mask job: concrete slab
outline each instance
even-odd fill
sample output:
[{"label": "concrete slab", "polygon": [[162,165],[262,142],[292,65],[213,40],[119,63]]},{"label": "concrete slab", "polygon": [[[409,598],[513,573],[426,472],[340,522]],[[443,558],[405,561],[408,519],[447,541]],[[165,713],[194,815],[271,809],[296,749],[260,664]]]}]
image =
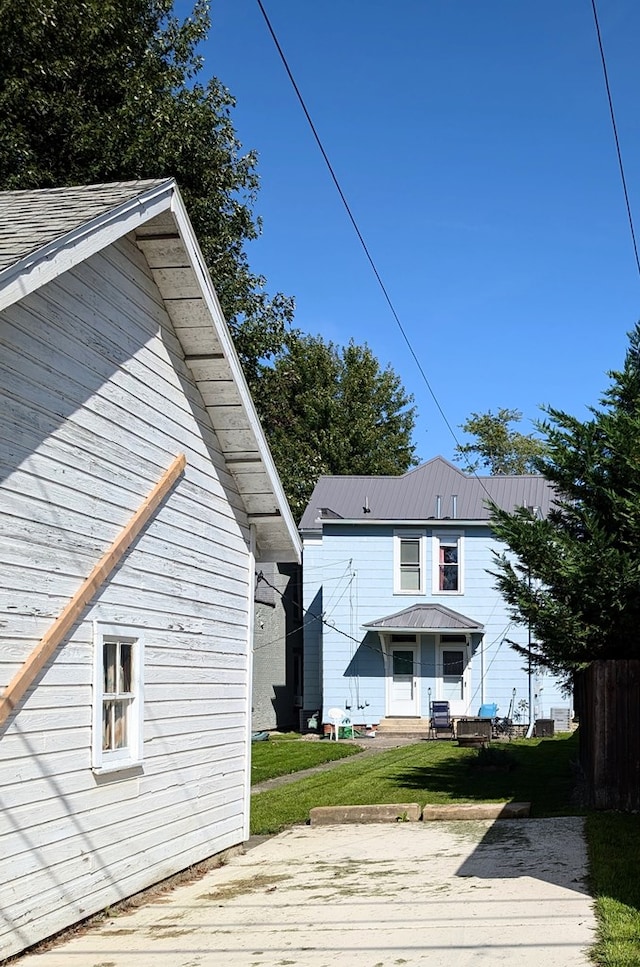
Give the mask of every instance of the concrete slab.
[{"label": "concrete slab", "polygon": [[309,816],[311,825],[332,825],[350,823],[404,822],[418,822],[421,817],[421,809],[418,803],[399,803],[397,804],[376,804],[353,806],[333,806],[315,807],[310,810]]},{"label": "concrete slab", "polygon": [[527,818],[530,814],[531,804],[526,802],[506,802],[504,803],[480,803],[433,805],[425,805],[422,814],[423,821],[442,820],[505,819],[516,819]]},{"label": "concrete slab", "polygon": [[138,909],[106,921],[57,947],[20,959],[20,967],[216,967],[285,967],[330,967],[343,963],[353,967],[493,967],[502,964],[512,967],[589,967],[586,952],[594,937],[593,907],[585,888],[586,860],[581,818],[508,821],[477,820],[450,822],[296,827],[230,860],[229,864]]}]

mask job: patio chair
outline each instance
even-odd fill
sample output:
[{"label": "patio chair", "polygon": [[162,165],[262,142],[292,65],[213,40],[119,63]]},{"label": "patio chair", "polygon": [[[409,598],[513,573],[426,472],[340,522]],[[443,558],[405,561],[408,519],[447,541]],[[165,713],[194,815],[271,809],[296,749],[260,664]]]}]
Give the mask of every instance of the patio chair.
[{"label": "patio chair", "polygon": [[445,732],[449,738],[455,738],[455,730],[453,721],[450,714],[450,706],[448,701],[432,701],[431,706],[430,733],[430,737],[437,738],[440,733]]},{"label": "patio chair", "polygon": [[331,729],[329,737],[337,741],[339,738],[340,729],[347,731],[351,730],[351,738],[355,738],[354,727],[349,713],[339,708],[332,708],[328,710],[328,715],[331,725]]}]

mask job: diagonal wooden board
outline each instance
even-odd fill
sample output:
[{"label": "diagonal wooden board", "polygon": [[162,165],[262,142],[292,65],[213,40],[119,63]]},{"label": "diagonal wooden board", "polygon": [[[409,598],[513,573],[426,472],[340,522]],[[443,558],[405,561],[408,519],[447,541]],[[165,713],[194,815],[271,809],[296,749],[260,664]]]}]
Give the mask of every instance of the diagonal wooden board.
[{"label": "diagonal wooden board", "polygon": [[94,567],[89,575],[5,689],[0,699],[0,726],[4,723],[32,683],[39,672],[76,622],[80,614],[119,562],[126,551],[150,519],[185,468],[186,459],[184,454],[179,454],[168,468],[115,540]]}]

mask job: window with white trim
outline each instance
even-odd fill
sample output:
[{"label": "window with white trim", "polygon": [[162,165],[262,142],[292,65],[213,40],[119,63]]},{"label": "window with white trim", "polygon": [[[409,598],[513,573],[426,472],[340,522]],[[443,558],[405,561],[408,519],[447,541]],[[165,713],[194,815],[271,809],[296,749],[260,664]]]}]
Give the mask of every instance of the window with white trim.
[{"label": "window with white trim", "polygon": [[448,535],[442,534],[433,536],[433,594],[461,594],[463,590],[463,540],[462,535]]},{"label": "window with white trim", "polygon": [[415,594],[424,594],[425,548],[425,536],[423,532],[395,532],[394,537],[394,593]]},{"label": "window with white trim", "polygon": [[92,766],[95,772],[112,771],[129,768],[141,764],[143,756],[143,638],[137,629],[109,626],[95,622],[94,631],[94,680],[93,703]]}]

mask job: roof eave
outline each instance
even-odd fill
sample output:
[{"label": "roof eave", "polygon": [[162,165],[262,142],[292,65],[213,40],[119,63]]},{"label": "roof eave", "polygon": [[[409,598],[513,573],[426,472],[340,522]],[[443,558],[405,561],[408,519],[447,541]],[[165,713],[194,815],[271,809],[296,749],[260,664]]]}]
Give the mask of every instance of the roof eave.
[{"label": "roof eave", "polygon": [[[247,499],[238,483],[238,489],[245,506],[248,521],[256,530],[258,561],[301,562],[301,540],[287,501],[236,352],[201,251],[174,179],[168,179],[143,190],[130,199],[87,221],[20,259],[0,273],[0,311],[31,293],[130,233],[134,233],[156,217],[168,213],[173,220],[184,247],[199,297],[206,308],[205,315],[220,346],[224,366],[237,390],[243,425],[252,442],[251,462],[259,467],[268,484],[264,494],[269,496],[270,506],[267,512],[251,512],[246,506]],[[231,471],[237,479],[239,456],[220,441],[221,451],[226,461],[236,466]],[[198,360],[203,367],[211,366],[203,380],[219,380],[211,360]],[[194,375],[196,385],[203,383]]]},{"label": "roof eave", "polygon": [[382,627],[363,624],[362,627],[368,631],[376,631],[380,633],[405,634],[455,634],[478,633],[484,632],[484,626],[480,625],[462,628],[458,627],[446,628],[448,627],[423,627],[419,628],[404,626]]}]

